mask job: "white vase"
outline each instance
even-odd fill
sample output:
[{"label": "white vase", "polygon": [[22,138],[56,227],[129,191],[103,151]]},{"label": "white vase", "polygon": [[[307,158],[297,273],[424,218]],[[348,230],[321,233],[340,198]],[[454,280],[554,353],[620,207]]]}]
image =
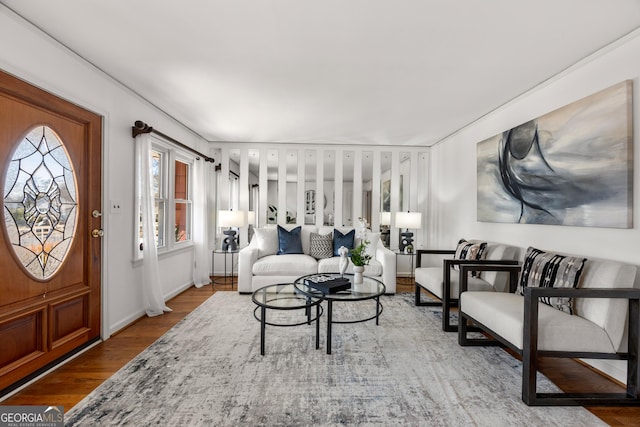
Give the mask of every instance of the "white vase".
[{"label": "white vase", "polygon": [[354,266],[353,270],[354,272],[354,284],[358,285],[363,283],[363,278],[364,266]]}]

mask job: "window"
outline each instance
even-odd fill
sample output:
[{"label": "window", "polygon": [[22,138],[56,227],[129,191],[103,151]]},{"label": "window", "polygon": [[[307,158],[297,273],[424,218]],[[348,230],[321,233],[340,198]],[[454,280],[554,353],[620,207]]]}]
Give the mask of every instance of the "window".
[{"label": "window", "polygon": [[152,166],[152,179],[153,193],[155,201],[155,241],[158,248],[164,247],[165,245],[164,231],[166,227],[165,219],[166,217],[166,192],[165,177],[166,173],[164,173],[166,168],[165,153],[153,150],[152,153],[151,168]]},{"label": "window", "polygon": [[[165,252],[191,243],[192,238],[192,170],[193,160],[187,155],[158,143],[153,145],[151,157],[153,195],[155,200],[155,241],[159,252]],[[142,233],[141,218],[139,214],[139,244],[136,253],[136,258],[140,258],[142,254]]]},{"label": "window", "polygon": [[64,143],[52,128],[39,125],[31,130],[22,140],[17,142],[5,176],[4,191],[4,223],[14,254],[28,274],[37,280],[47,280],[56,273],[61,266],[73,242],[77,220],[77,212],[78,198],[75,171]]},{"label": "window", "polygon": [[191,240],[191,216],[190,177],[190,165],[176,159],[174,169],[175,197],[175,242],[181,242]]}]

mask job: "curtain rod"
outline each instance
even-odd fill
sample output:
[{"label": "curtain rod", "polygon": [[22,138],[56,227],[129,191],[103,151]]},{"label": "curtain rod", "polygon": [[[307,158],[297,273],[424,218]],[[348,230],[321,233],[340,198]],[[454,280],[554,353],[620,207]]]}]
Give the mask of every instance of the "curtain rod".
[{"label": "curtain rod", "polygon": [[[223,164],[219,163],[215,166],[215,171],[218,172],[222,170],[222,165]],[[233,175],[237,178],[239,178],[239,175],[233,171],[229,170],[229,173]]]},{"label": "curtain rod", "polygon": [[199,156],[198,159],[201,157],[207,162],[215,163],[215,159],[211,158],[188,146],[165,134],[154,129],[150,126],[143,122],[139,120],[134,122],[134,126],[132,128],[132,134],[133,138],[141,134],[154,133],[187,150]]}]

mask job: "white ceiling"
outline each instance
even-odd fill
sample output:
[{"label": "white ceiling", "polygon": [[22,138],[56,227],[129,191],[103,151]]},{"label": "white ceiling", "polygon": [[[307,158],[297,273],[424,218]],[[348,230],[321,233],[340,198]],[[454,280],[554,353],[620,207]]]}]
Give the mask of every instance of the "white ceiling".
[{"label": "white ceiling", "polygon": [[206,139],[221,141],[388,145],[431,145],[640,26],[640,0],[263,0],[0,0],[3,3]]}]

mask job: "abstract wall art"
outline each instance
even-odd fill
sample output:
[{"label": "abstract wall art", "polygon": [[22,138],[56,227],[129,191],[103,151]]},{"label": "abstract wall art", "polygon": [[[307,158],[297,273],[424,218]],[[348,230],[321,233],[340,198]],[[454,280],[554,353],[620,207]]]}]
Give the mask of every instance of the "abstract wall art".
[{"label": "abstract wall art", "polygon": [[632,126],[632,80],[627,80],[480,142],[477,146],[477,220],[485,222],[522,223],[593,227],[632,228],[633,133]]}]

